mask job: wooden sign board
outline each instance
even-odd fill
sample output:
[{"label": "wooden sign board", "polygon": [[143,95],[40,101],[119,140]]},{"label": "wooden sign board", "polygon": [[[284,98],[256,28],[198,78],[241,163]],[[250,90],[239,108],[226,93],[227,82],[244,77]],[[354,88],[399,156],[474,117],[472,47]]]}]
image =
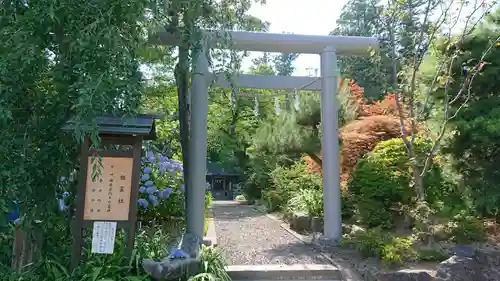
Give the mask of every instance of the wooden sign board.
[{"label": "wooden sign board", "polygon": [[92,162],[92,157],[88,157],[87,180],[87,184],[85,188],[84,220],[101,221],[128,221],[131,196],[132,186],[133,158],[117,157],[102,157],[101,175],[97,175],[93,181],[92,176],[93,166],[96,164]]},{"label": "wooden sign board", "polygon": [[[98,143],[92,144],[90,136],[86,136],[81,146],[80,169],[77,194],[75,198],[76,209],[72,228],[73,238],[71,269],[75,269],[81,261],[85,229],[93,228],[93,244],[92,253],[113,253],[115,235],[118,228],[126,233],[126,243],[125,254],[128,258],[132,258],[135,241],[137,217],[137,205],[141,166],[142,148],[143,139],[156,139],[154,119],[159,118],[151,115],[141,115],[134,118],[126,118],[122,116],[97,116],[95,120],[98,126],[100,139]],[[92,159],[94,155],[99,155],[101,162],[100,173],[93,178],[94,164]],[[71,120],[62,129],[71,133],[77,125]]]}]

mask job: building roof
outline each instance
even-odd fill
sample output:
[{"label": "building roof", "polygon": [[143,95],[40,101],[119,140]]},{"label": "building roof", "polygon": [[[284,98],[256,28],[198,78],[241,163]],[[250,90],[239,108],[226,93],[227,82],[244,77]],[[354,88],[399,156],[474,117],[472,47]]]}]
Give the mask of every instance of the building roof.
[{"label": "building roof", "polygon": [[[139,115],[135,117],[97,116],[95,120],[100,134],[143,136],[147,140],[156,139],[155,120],[162,117],[158,115],[143,115]],[[64,131],[73,131],[77,123],[70,119],[62,129]],[[92,126],[85,126],[90,130]]]}]

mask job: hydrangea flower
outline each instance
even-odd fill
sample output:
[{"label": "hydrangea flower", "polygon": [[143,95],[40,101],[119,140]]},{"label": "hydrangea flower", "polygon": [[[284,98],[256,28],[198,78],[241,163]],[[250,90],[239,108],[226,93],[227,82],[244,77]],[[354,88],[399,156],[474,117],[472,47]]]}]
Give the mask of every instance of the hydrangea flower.
[{"label": "hydrangea flower", "polygon": [[163,163],[160,163],[158,166],[160,176],[161,175],[165,174],[165,173],[167,169],[166,165]]},{"label": "hydrangea flower", "polygon": [[158,155],[158,160],[162,163],[169,161],[169,158],[161,154]]},{"label": "hydrangea flower", "polygon": [[172,192],[172,188],[168,187],[169,188],[166,188],[160,192],[159,192],[158,196],[163,199],[166,199],[170,197],[168,196],[170,196]]},{"label": "hydrangea flower", "polygon": [[146,199],[142,198],[140,198],[139,200],[138,198],[138,203],[140,207],[145,208],[145,209],[148,208],[149,203]]},{"label": "hydrangea flower", "polygon": [[155,158],[154,152],[150,151],[148,151],[147,153],[147,157],[146,155],[148,161],[153,163],[154,162],[156,161],[156,156]]},{"label": "hydrangea flower", "polygon": [[153,194],[158,191],[157,187],[153,185],[154,186],[150,186],[146,188],[146,192],[149,194]]},{"label": "hydrangea flower", "polygon": [[148,181],[150,179],[149,174],[144,174],[142,175],[140,180],[143,182]]},{"label": "hydrangea flower", "polygon": [[158,206],[159,204],[158,198],[155,195],[151,194],[148,197],[148,198],[151,202],[153,205],[154,206]]},{"label": "hydrangea flower", "polygon": [[[153,168],[149,166],[148,166],[146,167],[145,167],[143,171],[144,175],[146,175],[150,174],[153,170]],[[149,176],[148,177],[149,179]]]},{"label": "hydrangea flower", "polygon": [[[176,196],[182,194],[185,188],[182,184],[182,170],[183,172],[182,162],[177,160],[171,159],[163,154],[151,151],[147,151],[145,156],[141,160],[142,170],[139,187],[140,197],[141,198],[138,202],[142,210],[153,208],[160,205],[172,205],[174,212],[178,213],[184,207],[183,200],[179,200]],[[147,216],[140,219],[155,219],[149,216],[157,216],[155,208],[155,214],[147,212],[139,214]],[[158,210],[160,213],[164,211]]]}]

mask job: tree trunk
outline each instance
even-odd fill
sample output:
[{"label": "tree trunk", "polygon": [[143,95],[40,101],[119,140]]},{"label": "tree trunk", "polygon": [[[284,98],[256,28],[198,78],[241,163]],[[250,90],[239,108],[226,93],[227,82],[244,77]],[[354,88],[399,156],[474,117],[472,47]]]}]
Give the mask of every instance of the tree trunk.
[{"label": "tree trunk", "polygon": [[26,271],[32,265],[39,261],[40,257],[40,252],[41,246],[43,241],[41,237],[41,230],[37,231],[27,231],[17,224],[15,231],[15,235],[13,248],[12,261],[11,267],[18,272]]},{"label": "tree trunk", "polygon": [[424,201],[425,199],[425,188],[423,178],[423,176],[421,176],[420,170],[416,164],[414,164],[412,168],[413,170],[413,177],[415,182],[415,186],[418,200],[420,201]]}]

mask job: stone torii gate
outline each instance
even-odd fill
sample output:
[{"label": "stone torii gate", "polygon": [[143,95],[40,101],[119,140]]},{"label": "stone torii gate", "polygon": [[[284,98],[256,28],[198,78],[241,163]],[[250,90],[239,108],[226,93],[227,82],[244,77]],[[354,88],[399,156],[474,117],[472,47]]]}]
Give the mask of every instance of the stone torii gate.
[{"label": "stone torii gate", "polygon": [[[209,66],[206,54],[206,49],[196,58],[194,76],[192,81],[190,155],[189,167],[190,171],[186,207],[187,232],[203,238],[204,220],[204,207],[206,174],[208,94],[209,84],[214,80],[216,86],[229,87],[232,83],[235,87],[246,88],[275,89],[293,90],[308,84],[303,90],[314,91],[321,91],[322,158],[324,203],[324,238],[338,242],[342,236],[339,151],[338,128],[338,117],[337,84],[340,73],[337,67],[337,55],[346,56],[368,56],[371,49],[378,49],[378,43],[376,38],[343,36],[325,36],[245,32],[228,32],[231,43],[227,48],[244,51],[319,54],[321,58],[320,79],[313,77],[250,75],[238,75],[228,82],[224,74],[215,76],[209,72]],[[157,43],[167,45],[179,45],[179,40],[166,33],[159,33]],[[206,48],[215,47],[216,33],[206,32],[205,44],[201,44]]]}]

